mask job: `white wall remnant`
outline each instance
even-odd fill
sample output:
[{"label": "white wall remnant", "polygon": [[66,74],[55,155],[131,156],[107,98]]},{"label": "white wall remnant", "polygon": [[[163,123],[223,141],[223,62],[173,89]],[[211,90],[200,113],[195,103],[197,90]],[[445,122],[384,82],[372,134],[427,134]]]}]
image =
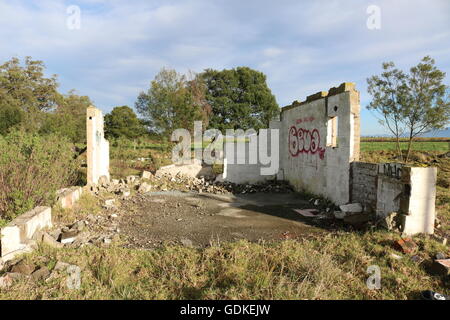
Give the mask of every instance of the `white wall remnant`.
[{"label": "white wall remnant", "polygon": [[278,172],[272,176],[265,176],[260,173],[261,163],[251,164],[247,151],[241,159],[236,159],[236,155],[231,152],[225,152],[223,180],[238,183],[253,183],[275,178],[288,181],[297,191],[305,191],[328,198],[338,205],[353,203],[361,203],[366,213],[374,213],[381,219],[395,212],[402,216],[402,231],[406,234],[433,233],[435,216],[436,168],[420,168],[406,167],[401,164],[380,164],[359,162],[360,150],[360,96],[353,83],[344,83],[337,87],[308,96],[305,102],[294,101],[290,106],[282,108],[279,120],[271,121],[269,127],[273,129],[279,129],[279,147],[280,162]]},{"label": "white wall remnant", "polygon": [[109,142],[104,137],[104,119],[101,110],[91,106],[87,108],[87,181],[88,185],[97,184],[100,177],[105,176],[109,182],[110,177],[109,170]]},{"label": "white wall remnant", "polygon": [[320,92],[307,97],[306,101],[300,103],[296,101],[291,105],[282,109],[280,120],[282,130],[280,134],[280,166],[283,170],[284,178],[291,183],[296,190],[309,192],[326,197],[339,205],[348,203],[350,199],[350,162],[359,160],[359,140],[360,134],[359,115],[360,111],[359,94],[353,83],[343,83],[337,88],[332,88],[327,92]]},{"label": "white wall remnant", "polygon": [[16,255],[32,251],[33,243],[33,236],[39,231],[43,229],[52,227],[51,211],[51,207],[37,207],[21,215],[13,220],[0,230],[1,244],[0,257],[4,262],[13,259]]}]

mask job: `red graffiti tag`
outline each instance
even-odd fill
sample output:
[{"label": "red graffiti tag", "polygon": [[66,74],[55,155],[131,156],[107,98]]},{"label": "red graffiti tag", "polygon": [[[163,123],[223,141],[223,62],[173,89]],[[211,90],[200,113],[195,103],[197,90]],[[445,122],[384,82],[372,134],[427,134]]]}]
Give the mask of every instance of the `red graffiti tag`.
[{"label": "red graffiti tag", "polygon": [[325,149],[320,147],[320,135],[318,130],[316,129],[311,130],[300,128],[297,129],[295,126],[292,126],[289,131],[289,152],[293,157],[297,157],[301,153],[318,154],[320,159],[324,160]]}]

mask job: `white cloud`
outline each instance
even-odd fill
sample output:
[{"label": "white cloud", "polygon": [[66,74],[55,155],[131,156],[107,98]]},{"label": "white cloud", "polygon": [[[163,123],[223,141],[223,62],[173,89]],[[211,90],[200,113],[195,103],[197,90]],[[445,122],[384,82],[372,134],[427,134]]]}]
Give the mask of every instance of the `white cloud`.
[{"label": "white cloud", "polygon": [[[133,105],[138,92],[147,89],[149,83],[162,67],[172,67],[182,72],[190,70],[198,72],[207,67],[219,69],[245,65],[259,69],[266,73],[269,84],[282,106],[296,99],[303,99],[306,95],[337,85],[343,81],[355,81],[362,92],[362,100],[366,102],[365,78],[379,71],[382,61],[395,60],[401,68],[415,63],[426,54],[431,54],[443,70],[450,73],[450,0],[423,1],[417,0],[323,0],[309,1],[286,0],[282,4],[271,0],[216,0],[154,1],[84,0],[72,1],[42,0],[32,4],[28,1],[20,0],[12,2],[0,2],[0,61],[16,56],[23,57],[28,55],[45,61],[50,73],[58,73],[63,90],[75,88],[82,94],[87,94],[105,111],[118,104]],[[380,5],[382,19],[381,30],[368,30],[366,26],[366,7],[371,4]],[[68,30],[66,26],[66,7],[75,3],[81,7],[81,30]]]}]

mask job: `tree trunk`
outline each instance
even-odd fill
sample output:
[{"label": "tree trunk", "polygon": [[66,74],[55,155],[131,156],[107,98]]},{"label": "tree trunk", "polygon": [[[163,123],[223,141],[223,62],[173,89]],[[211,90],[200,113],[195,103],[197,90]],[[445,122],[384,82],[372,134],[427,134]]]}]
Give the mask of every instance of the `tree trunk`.
[{"label": "tree trunk", "polygon": [[410,153],[413,140],[413,137],[410,135],[409,139],[407,152],[405,162],[406,164],[409,160]]},{"label": "tree trunk", "polygon": [[400,157],[400,158],[403,163],[403,157],[400,145],[400,139],[398,133],[396,136],[396,140],[397,152]]}]

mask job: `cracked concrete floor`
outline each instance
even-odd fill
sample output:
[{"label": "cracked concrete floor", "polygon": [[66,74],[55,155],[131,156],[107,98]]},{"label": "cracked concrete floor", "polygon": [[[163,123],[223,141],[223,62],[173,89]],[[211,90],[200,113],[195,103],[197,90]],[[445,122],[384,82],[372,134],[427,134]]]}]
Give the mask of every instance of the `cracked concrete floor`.
[{"label": "cracked concrete floor", "polygon": [[312,207],[296,193],[263,193],[236,195],[226,195],[173,192],[155,192],[135,197],[122,203],[120,223],[121,234],[125,239],[125,247],[150,248],[164,244],[182,244],[186,246],[203,247],[213,243],[246,239],[250,241],[294,239],[325,231],[319,228],[312,223],[310,218],[304,218],[292,209]]}]

